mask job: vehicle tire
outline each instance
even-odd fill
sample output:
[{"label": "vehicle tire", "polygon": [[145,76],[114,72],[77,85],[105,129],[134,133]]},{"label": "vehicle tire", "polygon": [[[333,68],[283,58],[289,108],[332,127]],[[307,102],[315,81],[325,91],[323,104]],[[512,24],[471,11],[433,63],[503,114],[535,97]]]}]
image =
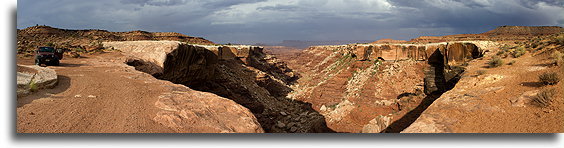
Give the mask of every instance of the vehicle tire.
[{"label": "vehicle tire", "polygon": [[60,61],[59,60],[55,60],[54,62],[53,60],[53,65],[55,66],[59,66],[60,65]]}]

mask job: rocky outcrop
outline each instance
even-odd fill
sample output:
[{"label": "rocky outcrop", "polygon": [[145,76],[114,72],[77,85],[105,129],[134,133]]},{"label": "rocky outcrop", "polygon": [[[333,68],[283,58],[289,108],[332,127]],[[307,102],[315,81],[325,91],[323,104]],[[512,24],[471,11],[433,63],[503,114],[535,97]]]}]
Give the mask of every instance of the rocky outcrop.
[{"label": "rocky outcrop", "polygon": [[390,117],[384,116],[377,116],[377,117],[370,121],[369,124],[365,125],[362,130],[362,133],[380,133],[384,131],[391,123],[392,119]]},{"label": "rocky outcrop", "polygon": [[36,70],[33,72],[17,72],[17,96],[20,97],[30,94],[32,91],[36,91],[40,89],[47,89],[55,87],[57,84],[57,73],[52,69],[46,67],[42,67],[35,65],[31,66],[25,65],[18,65],[18,67],[20,66]]},{"label": "rocky outcrop", "polygon": [[129,56],[127,63],[130,65],[135,66],[137,70],[148,73],[158,78],[171,81],[177,83],[188,85],[192,85],[204,82],[213,78],[215,74],[215,69],[219,57],[209,50],[203,47],[185,44],[175,41],[127,41],[125,42],[105,42],[103,43],[106,48],[113,48],[123,52]]},{"label": "rocky outcrop", "polygon": [[445,65],[460,65],[467,61],[481,56],[484,50],[493,47],[488,41],[462,41],[460,42],[446,42],[440,43],[418,44],[356,44],[332,46],[315,46],[309,48],[325,47],[330,48],[327,50],[334,50],[343,54],[350,54],[356,59],[361,61],[368,60],[383,60],[388,61],[411,60],[428,60],[437,49],[444,53],[440,55],[444,57]]}]

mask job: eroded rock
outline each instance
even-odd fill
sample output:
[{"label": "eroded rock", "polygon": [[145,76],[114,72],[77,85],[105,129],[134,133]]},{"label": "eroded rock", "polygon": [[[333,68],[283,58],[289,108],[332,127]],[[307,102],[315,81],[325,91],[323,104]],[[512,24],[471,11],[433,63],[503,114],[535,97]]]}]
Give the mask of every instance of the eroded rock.
[{"label": "eroded rock", "polygon": [[194,91],[188,91],[186,92],[175,92],[159,96],[159,100],[155,104],[155,106],[161,109],[153,119],[155,121],[180,133],[262,133],[264,132],[257,120],[249,110],[230,100],[210,93]]}]

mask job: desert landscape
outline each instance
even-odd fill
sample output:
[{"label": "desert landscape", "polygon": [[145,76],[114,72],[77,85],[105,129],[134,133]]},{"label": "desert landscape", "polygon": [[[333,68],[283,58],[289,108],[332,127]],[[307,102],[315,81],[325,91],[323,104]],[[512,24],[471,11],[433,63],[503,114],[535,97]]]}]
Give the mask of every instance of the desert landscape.
[{"label": "desert landscape", "polygon": [[[423,36],[409,40],[382,39],[367,43],[356,43],[332,45],[317,45],[304,48],[275,45],[259,45],[220,44],[206,39],[173,32],[150,32],[144,31],[114,32],[97,29],[78,30],[37,25],[17,30],[17,83],[16,133],[23,133],[560,133],[564,132],[563,66],[564,38],[563,28],[556,26],[499,26],[492,30],[477,34],[457,34],[442,36]],[[59,63],[53,65],[37,63],[38,47],[51,47],[64,51]],[[305,43],[294,41],[301,47]]]}]

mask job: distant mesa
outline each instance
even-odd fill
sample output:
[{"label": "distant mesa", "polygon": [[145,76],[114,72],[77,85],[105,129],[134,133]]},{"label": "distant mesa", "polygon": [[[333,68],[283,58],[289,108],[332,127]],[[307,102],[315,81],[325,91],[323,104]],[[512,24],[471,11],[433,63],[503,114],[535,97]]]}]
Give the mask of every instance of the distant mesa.
[{"label": "distant mesa", "polygon": [[34,26],[23,29],[17,29],[17,45],[18,49],[27,50],[32,50],[39,46],[44,46],[48,44],[52,44],[58,46],[58,48],[80,48],[84,49],[96,42],[115,41],[127,41],[150,40],[167,40],[185,42],[195,44],[210,45],[215,43],[200,37],[195,37],[173,32],[150,32],[138,30],[137,31],[121,32],[111,32],[106,30],[92,29],[79,30],[61,29],[48,26]]},{"label": "distant mesa", "polygon": [[357,43],[368,43],[373,41],[371,40],[319,40],[315,41],[303,40],[284,40],[280,43],[269,44],[263,43],[258,43],[255,45],[264,46],[278,46],[291,47],[300,49],[304,49],[310,47],[310,46],[329,45],[339,45]]},{"label": "distant mesa", "polygon": [[493,30],[483,33],[481,34],[490,35],[536,35],[534,36],[543,35],[548,35],[558,33],[560,33],[564,31],[562,27],[556,26],[500,26]]},{"label": "distant mesa", "polygon": [[408,41],[402,40],[386,39],[382,39],[372,42],[374,44],[388,44],[392,43],[391,44],[401,43],[405,43]]},{"label": "distant mesa", "polygon": [[549,35],[554,34],[561,33],[564,31],[562,27],[556,26],[501,26],[492,30],[479,34],[462,34],[442,36],[422,36],[411,40],[408,42],[421,43],[433,43],[449,41],[461,41],[476,40],[487,41],[485,40],[494,41],[511,40],[520,41],[524,41],[530,39],[530,37],[535,36]]}]

